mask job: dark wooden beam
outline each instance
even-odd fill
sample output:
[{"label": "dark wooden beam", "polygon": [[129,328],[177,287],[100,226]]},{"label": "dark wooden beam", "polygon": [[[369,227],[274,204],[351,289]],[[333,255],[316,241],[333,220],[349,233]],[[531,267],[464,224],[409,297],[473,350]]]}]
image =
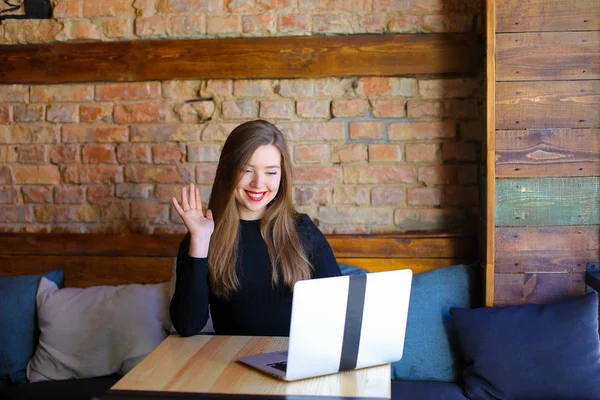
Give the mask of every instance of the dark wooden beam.
[{"label": "dark wooden beam", "polygon": [[479,55],[476,37],[471,34],[448,34],[347,35],[325,36],[168,40],[12,45],[0,45],[0,83],[46,83],[165,80],[170,79],[250,79],[273,78],[309,78],[363,76],[388,76],[430,74],[474,74],[479,68]]}]

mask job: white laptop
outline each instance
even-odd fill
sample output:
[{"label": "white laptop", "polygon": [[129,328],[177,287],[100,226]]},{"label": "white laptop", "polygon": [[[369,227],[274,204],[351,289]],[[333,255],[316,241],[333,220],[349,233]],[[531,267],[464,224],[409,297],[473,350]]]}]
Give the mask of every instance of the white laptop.
[{"label": "white laptop", "polygon": [[294,285],[289,344],[288,351],[252,355],[238,358],[242,362],[280,379],[291,381],[393,362],[402,359],[413,271],[407,269],[393,271],[299,281]]}]

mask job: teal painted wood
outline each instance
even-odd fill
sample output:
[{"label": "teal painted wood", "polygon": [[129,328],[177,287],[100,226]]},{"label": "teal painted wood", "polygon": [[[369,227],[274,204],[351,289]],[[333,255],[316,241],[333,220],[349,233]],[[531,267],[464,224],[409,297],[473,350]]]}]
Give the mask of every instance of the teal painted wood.
[{"label": "teal painted wood", "polygon": [[600,177],[570,177],[568,178],[540,178],[518,179],[497,179],[496,184],[496,226],[531,226],[554,225],[587,225],[600,224]]}]

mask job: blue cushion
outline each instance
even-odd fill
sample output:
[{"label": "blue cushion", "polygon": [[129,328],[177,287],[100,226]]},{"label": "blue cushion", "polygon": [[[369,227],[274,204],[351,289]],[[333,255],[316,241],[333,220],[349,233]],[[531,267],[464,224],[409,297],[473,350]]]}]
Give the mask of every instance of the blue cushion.
[{"label": "blue cushion", "polygon": [[591,294],[543,305],[528,305],[471,309],[455,309],[451,311],[461,349],[464,354],[466,365],[464,372],[465,393],[473,400],[486,399],[579,399],[600,399],[600,342],[598,332],[598,299],[596,294]]},{"label": "blue cushion", "polygon": [[355,266],[342,263],[338,263],[342,275],[360,275],[367,274],[368,270]]},{"label": "blue cushion", "polygon": [[401,360],[392,364],[392,379],[417,381],[461,382],[462,373],[462,360],[453,335],[450,307],[473,307],[481,305],[481,268],[477,262],[470,265],[462,264],[446,267],[414,275],[411,292],[404,352]]},{"label": "blue cushion", "polygon": [[461,387],[457,384],[444,382],[429,382],[407,381],[391,381],[391,400],[423,399],[430,400],[468,400],[464,395]]},{"label": "blue cushion", "polygon": [[33,275],[9,276],[0,277],[0,379],[18,383],[26,381],[26,367],[33,354],[36,347],[39,334],[37,322],[36,301],[36,295],[39,283],[42,276],[60,285],[63,279],[63,270],[55,270],[45,274]]}]

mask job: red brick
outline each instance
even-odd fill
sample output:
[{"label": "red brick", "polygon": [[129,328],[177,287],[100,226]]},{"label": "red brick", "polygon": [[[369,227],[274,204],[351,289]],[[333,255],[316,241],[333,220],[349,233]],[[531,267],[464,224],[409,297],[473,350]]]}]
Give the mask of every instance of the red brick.
[{"label": "red brick", "polygon": [[431,98],[461,98],[470,97],[478,91],[480,84],[477,80],[473,79],[432,79],[428,80],[419,80],[419,92],[422,97]]},{"label": "red brick", "polygon": [[386,15],[387,14],[379,13],[376,14],[372,13],[361,16],[360,21],[360,26],[364,28],[367,33],[383,33],[385,29]]},{"label": "red brick", "polygon": [[366,161],[368,157],[367,148],[366,144],[344,144],[335,147],[333,151],[332,158],[332,162],[339,162],[344,163],[359,162]]},{"label": "red brick", "polygon": [[37,104],[17,104],[13,106],[13,118],[15,122],[35,122],[43,120],[44,114],[44,106]]},{"label": "red brick", "polygon": [[29,85],[21,85],[15,84],[11,85],[7,85],[3,84],[5,85],[0,85],[0,102],[3,103],[19,103],[17,102],[26,103],[29,101]]},{"label": "red brick", "polygon": [[477,165],[460,165],[458,173],[458,180],[459,184],[464,185],[477,185],[479,182],[479,170]]},{"label": "red brick", "polygon": [[406,183],[412,183],[416,181],[416,168],[411,166],[391,165],[366,165],[368,166],[344,167],[344,182],[347,183],[369,184]]},{"label": "red brick", "polygon": [[333,195],[333,200],[334,204],[349,205],[368,205],[370,202],[370,192],[368,187],[344,186],[339,186],[334,188]]},{"label": "red brick", "polygon": [[48,162],[48,154],[47,147],[43,145],[21,145],[17,147],[17,162],[24,164],[44,164]]},{"label": "red brick", "polygon": [[453,165],[438,165],[434,166],[430,166],[420,167],[418,171],[418,180],[423,183],[427,185],[440,185],[455,184],[457,181],[457,166]]},{"label": "red brick", "polygon": [[196,183],[200,185],[211,185],[214,181],[216,175],[216,171],[217,165],[213,163],[214,164],[203,164],[196,166]]},{"label": "red brick", "polygon": [[242,17],[242,32],[248,34],[272,34],[275,30],[275,21],[272,15],[263,14],[261,15],[246,15]]},{"label": "red brick", "polygon": [[192,167],[181,167],[162,165],[163,166],[143,165],[130,165],[125,167],[125,182],[138,183],[184,183],[193,181],[194,172]]},{"label": "red brick", "polygon": [[221,151],[221,147],[219,145],[209,144],[188,144],[187,149],[187,162],[218,162],[220,155]]},{"label": "red brick", "polygon": [[46,120],[49,122],[59,123],[60,122],[78,122],[78,118],[77,105],[73,104],[52,104],[47,106],[47,111]]},{"label": "red brick", "polygon": [[278,124],[279,128],[288,140],[293,141],[337,141],[346,139],[345,126],[344,122],[340,121],[330,121],[328,122],[297,122],[289,123],[283,122]]},{"label": "red brick", "polygon": [[352,29],[349,21],[345,18],[345,14],[319,14],[313,15],[312,19],[313,23],[312,26],[313,26],[312,30],[315,32],[334,33],[351,33]]},{"label": "red brick", "polygon": [[373,0],[373,7],[372,5],[374,11],[403,11],[407,10],[408,3],[407,0]]},{"label": "red brick", "polygon": [[[185,106],[190,106],[192,110],[185,112],[189,113],[194,120],[190,122],[196,123],[198,120],[202,122],[206,121],[212,117],[214,113],[215,109],[215,105],[214,101],[196,101],[190,104],[185,104]],[[183,122],[188,122],[186,121],[182,119]]]},{"label": "red brick", "polygon": [[371,189],[371,205],[381,205],[398,206],[403,205],[406,201],[406,189],[399,187],[377,187]]},{"label": "red brick", "polygon": [[118,226],[120,221],[129,220],[129,203],[119,200],[110,200],[106,200],[101,202],[101,207],[99,207],[101,221],[113,221],[113,226]]},{"label": "red brick", "polygon": [[81,105],[79,110],[80,114],[80,122],[112,122],[113,106],[112,104],[95,104],[89,105]]},{"label": "red brick", "polygon": [[96,86],[96,101],[129,100],[136,100],[155,99],[161,97],[161,83],[156,81],[154,82],[144,82],[120,83],[100,84]]},{"label": "red brick", "polygon": [[85,204],[83,205],[53,205],[42,205],[36,206],[34,211],[37,222],[44,222],[48,223],[57,222],[97,222],[99,219],[98,209],[93,206]]},{"label": "red brick", "polygon": [[209,123],[205,128],[202,134],[202,140],[207,141],[225,141],[227,137],[230,133],[238,124],[223,123]]},{"label": "red brick", "polygon": [[384,77],[369,77],[367,78],[362,78],[358,80],[358,86],[357,90],[358,94],[362,96],[375,97],[382,96],[391,95],[392,89],[390,78]]},{"label": "red brick", "polygon": [[95,183],[98,184],[103,183],[105,184],[123,182],[123,174],[120,166],[112,165],[70,165],[62,168],[62,178],[64,183],[81,184]]},{"label": "red brick", "polygon": [[197,125],[173,124],[150,124],[146,125],[133,125],[131,128],[131,142],[161,142],[176,141],[181,142],[198,141],[201,127]]},{"label": "red brick", "polygon": [[390,82],[392,87],[392,95],[397,96],[414,97],[417,93],[417,79],[413,78],[390,78]]},{"label": "red brick", "polygon": [[33,222],[33,214],[29,205],[18,205],[14,206],[10,205],[7,206],[0,206],[0,222],[16,223],[17,222]]},{"label": "red brick", "polygon": [[68,143],[107,142],[123,142],[128,140],[128,131],[127,127],[119,126],[112,126],[108,125],[104,126],[95,126],[78,125],[74,126],[63,126],[62,131],[62,138],[63,142]]},{"label": "red brick", "polygon": [[278,19],[278,30],[283,33],[298,32],[305,32],[310,30],[310,15],[304,14],[288,14],[284,15],[280,15]]},{"label": "red brick", "polygon": [[387,225],[392,223],[393,219],[393,214],[391,209],[387,208],[346,207],[344,208],[324,207],[320,207],[318,213],[318,220],[326,224],[360,224],[368,220],[370,225]]},{"label": "red brick", "polygon": [[16,188],[12,186],[0,186],[0,203],[5,204],[13,204],[18,203],[19,197],[18,192]]},{"label": "red brick", "polygon": [[275,92],[283,97],[289,97],[294,99],[302,97],[310,97],[314,96],[315,90],[315,80],[309,79],[282,79],[275,87]]},{"label": "red brick", "polygon": [[16,165],[11,168],[17,185],[38,184],[58,184],[60,181],[60,176],[58,167],[49,165],[33,166],[29,165],[25,166]]},{"label": "red brick", "polygon": [[453,121],[439,121],[437,122],[427,122],[391,123],[388,127],[388,138],[392,140],[425,139],[452,138],[456,136],[456,123]]},{"label": "red brick", "polygon": [[349,122],[349,133],[350,139],[354,140],[363,139],[372,140],[376,140],[383,139],[385,128],[384,122],[374,121],[361,121],[357,122]]},{"label": "red brick", "polygon": [[8,164],[16,162],[17,158],[17,147],[12,145],[7,145],[9,146],[0,146],[0,165],[3,164]]},{"label": "red brick", "polygon": [[423,16],[423,26],[424,30],[437,33],[448,32],[459,33],[466,32],[470,32],[472,28],[473,16],[456,13],[452,13],[448,14],[443,14],[427,15]]},{"label": "red brick", "polygon": [[302,164],[325,164],[329,159],[329,146],[326,144],[311,144],[307,145],[294,145],[294,162]]},{"label": "red brick", "polygon": [[259,103],[255,100],[243,99],[241,100],[227,100],[222,103],[222,113],[224,118],[229,119],[247,119],[256,118],[258,115]]},{"label": "red brick", "polygon": [[447,0],[409,0],[409,9],[415,11],[440,11],[444,9]]},{"label": "red brick", "polygon": [[65,26],[63,33],[67,38],[69,40],[96,40],[100,39],[100,34],[98,31],[99,26],[92,22],[87,20],[74,20]]},{"label": "red brick", "polygon": [[306,166],[301,167],[296,167],[294,171],[294,184],[337,184],[342,182],[342,176],[341,169],[338,167],[328,167]]},{"label": "red brick", "polygon": [[74,163],[79,162],[79,149],[78,145],[57,145],[59,146],[54,146],[49,149],[49,158],[51,163],[56,164]]},{"label": "red brick", "polygon": [[23,199],[24,203],[52,203],[52,187],[48,186],[23,186],[21,189],[23,195]]},{"label": "red brick", "polygon": [[419,16],[415,15],[403,14],[405,15],[398,15],[394,17],[390,18],[387,26],[389,32],[394,33],[415,33],[421,30],[421,25],[420,21]]},{"label": "red brick", "polygon": [[261,118],[270,119],[291,119],[294,115],[294,106],[293,101],[289,100],[276,100],[272,101],[262,101],[260,105],[260,112],[259,114]]},{"label": "red brick", "polygon": [[[178,225],[171,225],[151,227],[148,233],[156,235],[184,235],[187,233],[187,229],[184,225],[180,224]],[[173,217],[171,217],[171,221],[173,221]],[[176,218],[179,218],[178,214]]]},{"label": "red brick", "polygon": [[453,230],[457,228],[464,228],[466,222],[463,210],[451,209],[396,209],[394,217],[395,223],[401,230]]},{"label": "red brick", "polygon": [[402,153],[400,145],[384,144],[372,144],[368,146],[369,162],[394,162],[402,160]]},{"label": "red brick", "polygon": [[407,189],[407,200],[409,205],[420,206],[438,206],[442,204],[443,193],[443,189],[439,187],[434,188],[411,188]]},{"label": "red brick", "polygon": [[135,19],[135,34],[141,37],[155,36],[166,36],[168,29],[168,20],[167,16],[155,15],[156,16],[144,17],[139,17]]},{"label": "red brick", "polygon": [[219,0],[163,0],[158,3],[157,9],[159,12],[170,13],[199,13],[208,12],[212,13],[225,11],[222,8],[222,2]]},{"label": "red brick", "polygon": [[429,118],[427,117],[441,118],[445,115],[444,108],[444,103],[439,100],[428,100],[408,99],[408,117],[413,118]]},{"label": "red brick", "polygon": [[185,146],[183,149],[179,145],[173,144],[162,144],[152,146],[152,150],[153,162],[156,164],[166,164],[179,163],[185,160]]},{"label": "red brick", "polygon": [[162,103],[133,103],[129,104],[117,104],[114,108],[114,122],[121,124],[151,122],[164,122],[167,118],[167,105]]},{"label": "red brick", "polygon": [[136,219],[140,219],[151,223],[160,224],[165,224],[169,222],[169,204],[161,204],[154,200],[133,200],[131,203],[131,218]]},{"label": "red brick", "polygon": [[149,198],[154,186],[153,184],[146,184],[124,183],[120,183],[116,185],[116,197],[121,198]]},{"label": "red brick", "polygon": [[55,186],[54,189],[54,199],[55,203],[60,204],[80,204],[84,202],[85,198],[85,189],[80,186]]},{"label": "red brick", "polygon": [[372,112],[375,117],[380,118],[399,118],[406,117],[406,100],[397,98],[394,99],[376,100],[371,101]]},{"label": "red brick", "polygon": [[210,80],[207,81],[205,90],[203,91],[202,96],[206,95],[207,96],[213,95],[220,96],[231,96],[233,91],[233,80]]},{"label": "red brick", "polygon": [[170,17],[170,31],[171,35],[178,36],[188,36],[203,35],[206,33],[205,26],[205,15],[175,15]]},{"label": "red brick", "polygon": [[211,16],[207,17],[207,34],[211,35],[234,34],[240,32],[241,17],[238,15],[230,15],[228,16]]},{"label": "red brick", "polygon": [[296,103],[297,114],[301,117],[306,118],[330,118],[330,104],[329,100],[298,100]]},{"label": "red brick", "polygon": [[269,80],[237,80],[233,82],[233,93],[235,97],[271,97],[274,93],[273,89],[275,85],[275,81]]},{"label": "red brick", "polygon": [[0,105],[0,123],[5,123],[10,122],[10,107],[8,106],[4,106]]},{"label": "red brick", "polygon": [[[58,143],[60,136],[59,126],[39,124],[28,124],[26,125],[12,125],[12,131],[10,134],[14,140],[13,143],[24,143],[28,142],[39,143]],[[0,137],[0,143],[1,141],[1,135]]]},{"label": "red brick", "polygon": [[117,150],[117,159],[120,164],[135,163],[151,163],[151,157],[150,146],[146,144],[134,144],[124,143],[118,145]]},{"label": "red brick", "polygon": [[102,23],[103,31],[105,36],[111,38],[122,38],[129,37],[133,36],[133,20],[126,18],[111,18],[105,19]]},{"label": "red brick", "polygon": [[[173,197],[174,197],[181,201],[181,193],[182,185],[171,185],[157,184],[155,192],[153,198],[157,199],[160,203],[171,203]],[[210,197],[212,185],[212,181],[210,185],[199,185],[201,197],[201,202],[205,208]],[[180,218],[177,215],[178,221],[182,222]]]},{"label": "red brick", "polygon": [[294,186],[294,200],[297,205],[308,205],[306,204],[324,205],[328,204],[330,196],[330,188],[326,187],[306,187]]},{"label": "red brick", "polygon": [[473,98],[467,99],[452,99],[444,100],[444,117],[462,119],[474,119],[479,117],[477,100]]},{"label": "red brick", "polygon": [[59,85],[33,85],[31,88],[31,102],[38,102],[51,103],[58,102],[78,102],[93,101],[93,86],[85,84],[61,84]]},{"label": "red brick", "polygon": [[106,144],[86,144],[82,149],[82,159],[83,163],[88,164],[112,164],[116,163],[116,158],[114,145]]},{"label": "red brick", "polygon": [[87,187],[87,201],[92,204],[103,204],[110,200],[114,198],[114,185],[94,185]]},{"label": "red brick", "polygon": [[347,100],[341,99],[333,100],[332,105],[332,112],[334,117],[351,117],[364,116],[368,104],[366,100],[361,98]]},{"label": "red brick", "polygon": [[476,157],[476,148],[474,143],[468,143],[462,142],[460,143],[454,142],[450,143],[443,143],[443,156],[444,160],[472,161],[475,161]]},{"label": "red brick", "polygon": [[200,89],[203,81],[191,80],[171,80],[169,81],[162,81],[162,96],[167,99],[186,100],[192,99],[196,99],[203,96],[200,95]]},{"label": "red brick", "polygon": [[407,162],[434,162],[439,160],[440,156],[440,151],[439,144],[432,143],[407,144],[405,148]]},{"label": "red brick", "polygon": [[134,10],[130,1],[114,0],[105,0],[100,2],[94,1],[83,1],[83,17],[98,17],[100,16],[104,17],[127,16],[134,17]]}]

